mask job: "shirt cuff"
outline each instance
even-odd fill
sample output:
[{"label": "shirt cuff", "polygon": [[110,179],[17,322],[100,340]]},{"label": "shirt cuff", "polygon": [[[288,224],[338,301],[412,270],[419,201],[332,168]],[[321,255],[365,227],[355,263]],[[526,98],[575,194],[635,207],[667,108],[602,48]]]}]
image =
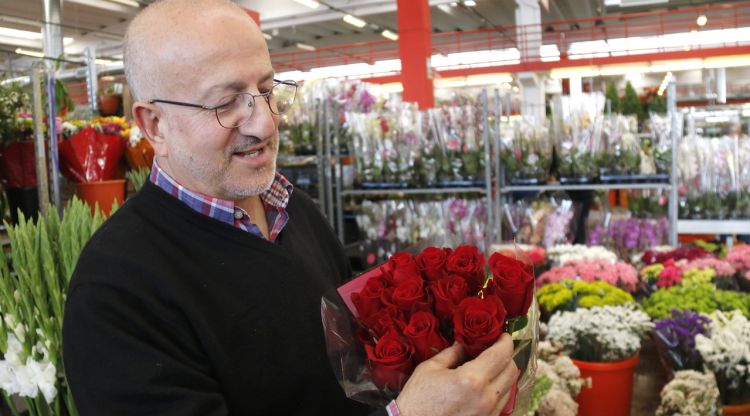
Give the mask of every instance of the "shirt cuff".
[{"label": "shirt cuff", "polygon": [[387,412],[389,416],[401,416],[401,415],[395,400],[392,400],[386,407]]}]

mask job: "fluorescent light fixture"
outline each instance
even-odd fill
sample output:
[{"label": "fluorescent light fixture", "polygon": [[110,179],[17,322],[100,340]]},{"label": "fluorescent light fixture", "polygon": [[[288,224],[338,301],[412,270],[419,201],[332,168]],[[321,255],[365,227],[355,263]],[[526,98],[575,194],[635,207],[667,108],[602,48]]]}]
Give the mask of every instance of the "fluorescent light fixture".
[{"label": "fluorescent light fixture", "polygon": [[476,6],[476,1],[472,0],[464,0],[463,3],[464,5],[468,7],[472,7]]},{"label": "fluorescent light fixture", "polygon": [[448,14],[452,14],[452,10],[450,6],[445,4],[439,4],[441,5],[436,6],[445,13]]},{"label": "fluorescent light fixture", "polygon": [[0,27],[0,36],[4,36],[16,38],[20,39],[35,40],[42,40],[42,34],[38,32],[34,32],[9,28],[5,27]]},{"label": "fluorescent light fixture", "polygon": [[313,0],[293,0],[296,2],[300,4],[308,7],[314,9],[318,8],[321,4],[317,1]]},{"label": "fluorescent light fixture", "polygon": [[42,52],[27,50],[21,48],[17,48],[15,51],[16,54],[24,55],[39,58],[43,58],[44,54]]},{"label": "fluorescent light fixture", "polygon": [[358,28],[362,28],[366,26],[367,24],[365,21],[352,15],[348,14],[343,17],[343,21],[352,25]]},{"label": "fluorescent light fixture", "polygon": [[399,38],[398,34],[395,33],[389,30],[385,30],[380,34],[384,37],[393,41],[397,41]]},{"label": "fluorescent light fixture", "polygon": [[18,83],[25,84],[31,81],[29,76],[18,76],[20,77],[11,78],[0,81],[0,85],[6,85],[14,83]]},{"label": "fluorescent light fixture", "polygon": [[271,35],[264,32],[262,32],[263,37],[267,40],[270,40],[274,37],[272,36]]},{"label": "fluorescent light fixture", "polygon": [[295,46],[300,49],[306,50],[309,51],[315,51],[316,49],[315,47],[307,44],[298,42]]},{"label": "fluorescent light fixture", "polygon": [[137,8],[141,7],[139,6],[141,5],[137,2],[133,0],[110,0],[110,1],[121,4],[127,6]]},{"label": "fluorescent light fixture", "polygon": [[450,5],[452,7],[457,7],[458,5],[458,3],[456,2],[451,2]]},{"label": "fluorescent light fixture", "polygon": [[105,59],[97,59],[99,58],[95,59],[95,64],[100,65],[108,65],[113,63],[113,61]]},{"label": "fluorescent light fixture", "polygon": [[702,27],[706,25],[707,21],[707,17],[703,14],[699,16],[698,17],[696,21],[697,25]]}]

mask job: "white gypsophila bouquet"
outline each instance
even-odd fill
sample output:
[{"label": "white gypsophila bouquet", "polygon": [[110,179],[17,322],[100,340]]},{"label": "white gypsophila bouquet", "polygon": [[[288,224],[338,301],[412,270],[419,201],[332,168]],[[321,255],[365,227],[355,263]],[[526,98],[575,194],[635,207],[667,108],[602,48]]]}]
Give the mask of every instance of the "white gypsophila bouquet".
[{"label": "white gypsophila bouquet", "polygon": [[592,246],[580,245],[562,244],[551,247],[547,252],[552,263],[559,265],[563,265],[571,261],[582,260],[606,260],[615,263],[618,259],[615,253],[602,246]]},{"label": "white gypsophila bouquet", "polygon": [[656,416],[708,416],[719,415],[720,404],[719,399],[719,393],[714,376],[710,373],[703,373],[692,370],[676,371],[673,379],[665,385],[661,393],[661,402],[656,412]]},{"label": "white gypsophila bouquet", "polygon": [[638,352],[641,346],[641,338],[654,327],[648,315],[632,303],[620,306],[606,306],[587,309],[580,308],[572,312],[557,312],[551,318],[548,324],[548,339],[559,346],[574,359],[592,362],[608,362],[624,360],[632,356]]},{"label": "white gypsophila bouquet", "polygon": [[736,404],[750,401],[750,322],[742,313],[725,314],[721,312],[716,312],[711,323],[709,337],[700,334],[696,336],[696,349],[700,352],[706,367],[714,373],[721,393],[723,404]]}]

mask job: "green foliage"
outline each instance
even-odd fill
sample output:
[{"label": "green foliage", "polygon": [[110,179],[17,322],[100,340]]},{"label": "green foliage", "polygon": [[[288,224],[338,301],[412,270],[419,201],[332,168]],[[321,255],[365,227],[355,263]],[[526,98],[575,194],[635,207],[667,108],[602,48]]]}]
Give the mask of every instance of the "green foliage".
[{"label": "green foliage", "polygon": [[559,282],[546,285],[537,291],[537,296],[539,303],[545,311],[551,314],[558,311],[572,311],[578,308],[591,308],[596,306],[619,305],[623,305],[629,303],[634,303],[633,297],[628,293],[608,283],[601,281],[588,282],[566,279]]},{"label": "green foliage", "polygon": [[4,143],[18,139],[20,133],[16,117],[19,112],[28,111],[30,108],[31,99],[28,91],[19,84],[14,82],[4,85],[0,83],[0,140]]},{"label": "green foliage", "polygon": [[612,113],[622,113],[622,102],[619,96],[617,88],[614,82],[610,82],[607,86],[605,93],[605,97],[610,101],[611,105],[611,109]]},{"label": "green foliage", "polygon": [[657,94],[652,96],[647,105],[647,109],[649,113],[653,113],[664,114],[667,112],[667,107],[666,98],[663,94],[661,96]]},{"label": "green foliage", "polygon": [[627,115],[637,115],[639,122],[646,118],[645,116],[642,104],[639,97],[637,93],[630,82],[627,82],[624,95],[622,101],[622,114]]},{"label": "green foliage", "polygon": [[536,378],[532,391],[531,396],[530,403],[525,416],[534,416],[540,404],[543,399],[549,392],[552,388],[554,384],[552,380],[546,376],[543,375]]},{"label": "green foliage", "polygon": [[127,172],[126,176],[132,183],[136,191],[139,191],[148,178],[150,172],[150,168],[140,168],[136,170],[131,170]]},{"label": "green foliage", "polygon": [[35,222],[19,213],[19,225],[13,226],[6,223],[11,247],[10,258],[0,252],[0,348],[5,355],[9,347],[8,340],[10,336],[15,336],[22,345],[21,363],[30,360],[48,360],[55,367],[57,395],[50,404],[41,396],[24,398],[31,415],[73,415],[77,414],[64,374],[62,355],[62,324],[67,289],[80,253],[91,236],[104,221],[104,216],[99,213],[92,217],[90,208],[78,199],[73,199],[65,209],[61,220],[54,208]]},{"label": "green foliage", "polygon": [[671,316],[671,309],[688,310],[708,314],[717,310],[724,311],[740,310],[746,317],[750,315],[750,294],[732,291],[720,290],[710,283],[697,283],[689,286],[678,285],[671,288],[658,290],[643,301],[643,307],[652,319],[661,319]]}]

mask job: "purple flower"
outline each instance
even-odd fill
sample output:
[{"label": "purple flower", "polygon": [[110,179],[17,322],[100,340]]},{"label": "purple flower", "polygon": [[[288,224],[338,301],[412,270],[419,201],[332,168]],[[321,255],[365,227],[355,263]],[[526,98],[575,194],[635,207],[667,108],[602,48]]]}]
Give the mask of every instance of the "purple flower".
[{"label": "purple flower", "polygon": [[702,368],[702,359],[695,347],[695,336],[699,334],[707,335],[709,331],[710,319],[699,313],[688,310],[684,311],[674,309],[671,311],[672,317],[656,321],[654,330],[658,342],[662,343],[667,350],[674,370],[692,369],[699,370]]}]

